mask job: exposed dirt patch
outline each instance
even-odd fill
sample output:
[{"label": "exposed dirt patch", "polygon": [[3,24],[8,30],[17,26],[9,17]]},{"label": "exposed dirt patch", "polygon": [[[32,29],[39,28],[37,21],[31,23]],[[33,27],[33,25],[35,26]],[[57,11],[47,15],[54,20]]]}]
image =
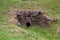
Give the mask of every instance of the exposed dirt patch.
[{"label": "exposed dirt patch", "polygon": [[28,22],[32,25],[36,25],[49,26],[53,21],[53,19],[48,16],[45,15],[44,12],[40,11],[36,11],[35,9],[35,11],[27,10],[22,10],[16,9],[12,9],[8,11],[9,16],[10,20],[10,22],[15,24],[16,23],[19,25],[23,25],[27,23],[25,22]]}]

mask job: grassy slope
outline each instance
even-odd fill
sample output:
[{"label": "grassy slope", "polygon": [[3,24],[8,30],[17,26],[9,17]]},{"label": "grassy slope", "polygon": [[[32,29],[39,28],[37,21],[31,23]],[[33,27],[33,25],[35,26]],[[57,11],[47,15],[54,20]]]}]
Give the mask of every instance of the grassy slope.
[{"label": "grassy slope", "polygon": [[[60,32],[56,32],[58,31],[57,28],[59,28],[60,20],[60,1],[59,3],[60,0],[38,0],[33,2],[29,1],[15,0],[0,0],[0,40],[60,40],[60,36],[59,38],[60,34],[59,35]],[[55,24],[50,27],[47,28],[38,26],[33,26],[29,28],[24,27],[26,26],[20,27],[15,26],[17,25],[11,25],[13,24],[8,23],[6,11],[10,8],[15,8],[15,7],[22,10],[22,9],[25,10],[40,10],[44,11],[46,15],[48,15],[53,18],[57,18],[59,21]]]}]

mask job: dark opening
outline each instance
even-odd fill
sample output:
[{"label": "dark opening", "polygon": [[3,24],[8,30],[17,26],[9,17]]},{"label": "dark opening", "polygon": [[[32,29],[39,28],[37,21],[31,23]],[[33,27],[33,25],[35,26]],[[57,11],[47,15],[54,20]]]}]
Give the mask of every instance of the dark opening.
[{"label": "dark opening", "polygon": [[40,12],[37,14],[41,15],[43,13]]},{"label": "dark opening", "polygon": [[28,16],[29,17],[31,17],[30,13]]},{"label": "dark opening", "polygon": [[30,25],[30,22],[26,22],[26,26],[29,27],[30,27],[31,23]]}]

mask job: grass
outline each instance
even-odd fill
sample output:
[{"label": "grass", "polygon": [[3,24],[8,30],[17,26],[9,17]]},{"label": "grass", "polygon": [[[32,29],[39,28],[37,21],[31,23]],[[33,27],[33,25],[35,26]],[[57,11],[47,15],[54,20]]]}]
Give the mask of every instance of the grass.
[{"label": "grass", "polygon": [[[0,0],[0,40],[60,40],[60,31],[58,30],[60,25],[59,26],[60,22],[60,1],[59,3],[60,0],[43,0],[29,1],[15,0]],[[46,15],[50,16],[50,17],[58,19],[58,22],[49,27],[44,27],[37,25],[29,27],[31,28],[26,28],[26,26],[18,27],[17,25],[9,23],[8,21],[9,21],[7,17],[8,17],[7,12],[9,9],[16,9],[14,8],[22,10],[39,10],[44,11]],[[58,31],[58,32],[57,33],[57,31]]]}]

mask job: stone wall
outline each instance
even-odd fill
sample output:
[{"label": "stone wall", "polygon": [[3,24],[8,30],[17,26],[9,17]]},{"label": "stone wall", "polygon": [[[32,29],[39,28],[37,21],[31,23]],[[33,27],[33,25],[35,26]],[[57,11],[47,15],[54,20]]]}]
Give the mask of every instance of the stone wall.
[{"label": "stone wall", "polygon": [[46,16],[43,12],[39,11],[16,11],[16,16],[18,20],[18,22],[22,25],[23,25],[27,22],[30,22],[32,26],[33,25],[37,25],[46,26],[52,25],[50,24],[53,23],[53,19],[48,16]]}]

